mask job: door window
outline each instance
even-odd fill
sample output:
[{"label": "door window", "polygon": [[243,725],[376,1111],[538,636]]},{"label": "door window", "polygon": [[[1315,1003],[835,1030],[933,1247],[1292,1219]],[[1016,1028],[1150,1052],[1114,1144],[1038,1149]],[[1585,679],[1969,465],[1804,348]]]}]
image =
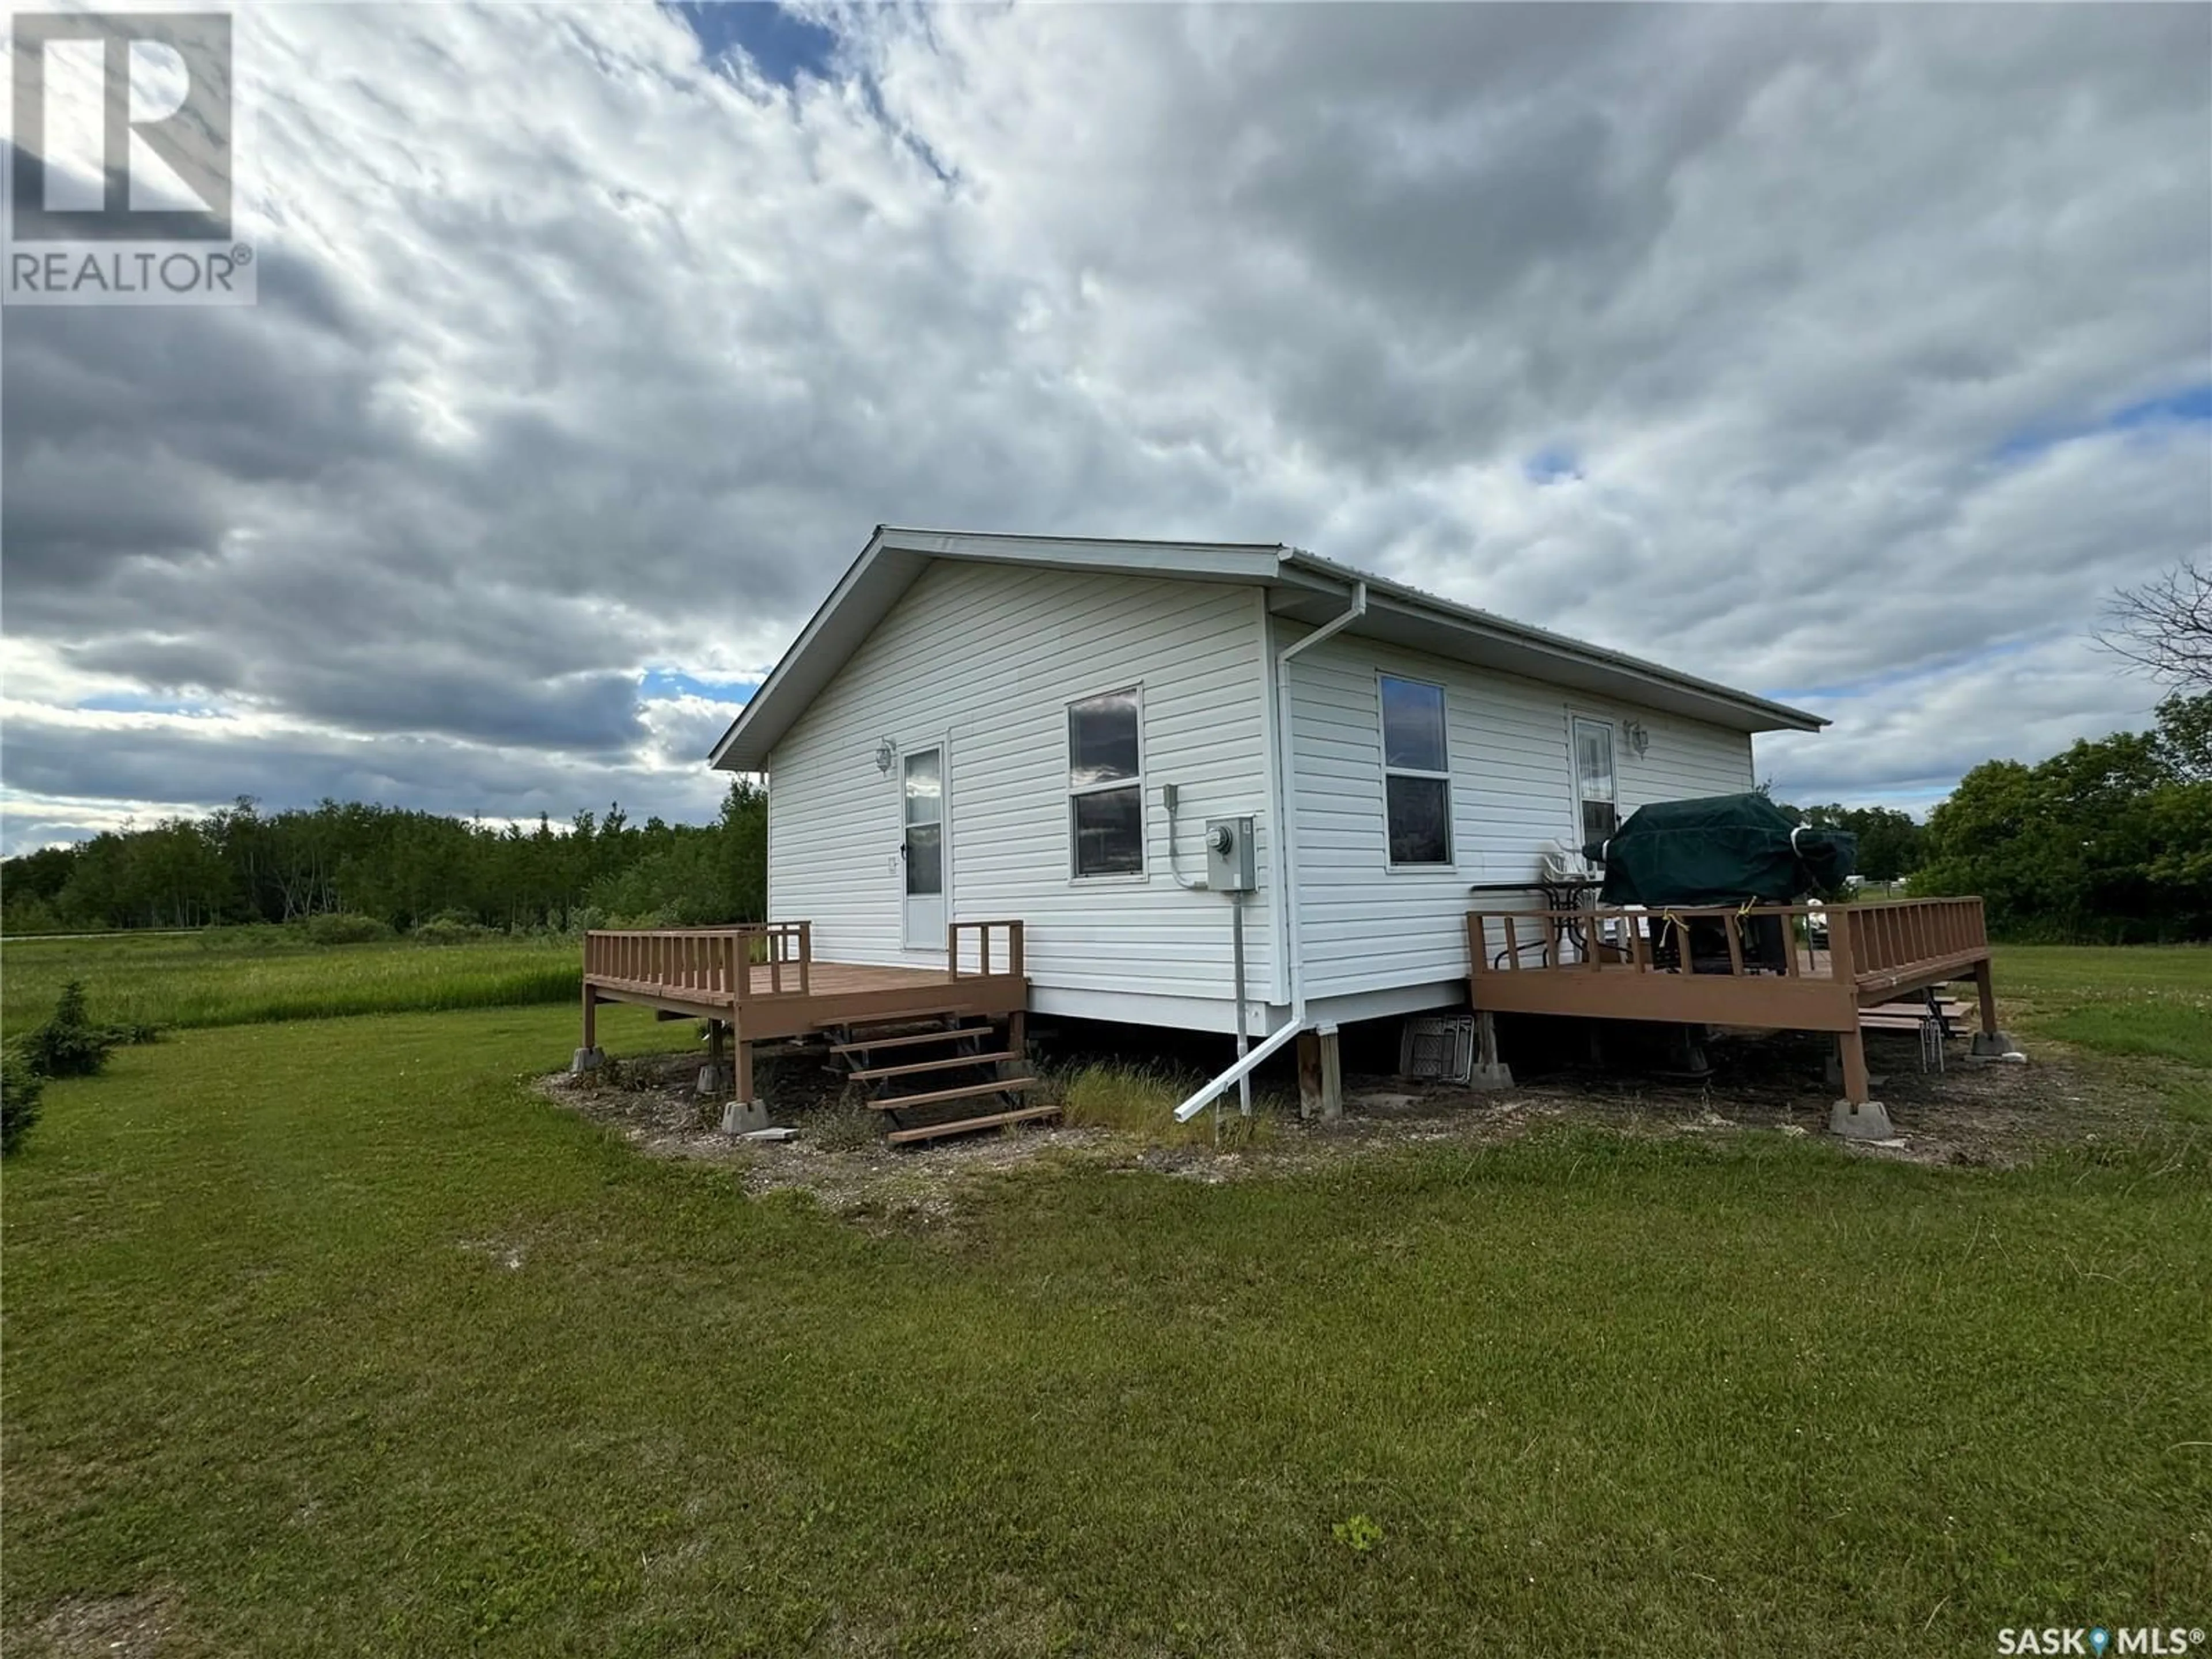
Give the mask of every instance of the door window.
[{"label": "door window", "polygon": [[1582,845],[1608,839],[1619,826],[1617,777],[1614,765],[1613,730],[1611,722],[1577,718],[1572,722],[1576,787]]},{"label": "door window", "polygon": [[908,896],[939,896],[943,886],[943,823],[942,750],[934,748],[911,752],[904,757],[903,788],[904,802],[905,891]]}]

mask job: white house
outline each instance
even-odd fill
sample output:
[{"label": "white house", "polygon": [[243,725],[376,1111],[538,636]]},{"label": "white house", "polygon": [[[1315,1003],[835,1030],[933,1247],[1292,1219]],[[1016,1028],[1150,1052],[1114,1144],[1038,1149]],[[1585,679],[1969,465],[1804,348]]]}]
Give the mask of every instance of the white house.
[{"label": "white house", "polygon": [[[948,921],[1016,916],[1024,923],[1031,1007],[1042,1012],[1227,1032],[1235,1028],[1233,909],[1243,909],[1247,1030],[1266,1031],[1467,1005],[1469,890],[1531,882],[1547,847],[1600,836],[1639,803],[1750,789],[1754,732],[1819,728],[1819,717],[1691,675],[1443,600],[1287,546],[1054,538],[879,528],[712,753],[714,766],[768,777],[769,915],[811,921],[816,955],[849,964],[943,965]],[[1242,899],[1206,889],[1207,821],[1251,819],[1255,890]]]}]

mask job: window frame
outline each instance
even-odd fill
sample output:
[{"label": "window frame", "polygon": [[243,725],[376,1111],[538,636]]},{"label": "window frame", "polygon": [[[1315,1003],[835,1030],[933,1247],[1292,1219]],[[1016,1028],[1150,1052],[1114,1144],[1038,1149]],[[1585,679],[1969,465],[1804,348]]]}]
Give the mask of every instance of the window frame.
[{"label": "window frame", "polygon": [[[1066,801],[1064,819],[1067,836],[1068,881],[1072,884],[1141,884],[1150,879],[1146,786],[1147,760],[1145,713],[1145,682],[1140,679],[1090,691],[1066,700],[1063,708],[1063,789]],[[1137,769],[1133,777],[1110,779],[1078,786],[1073,780],[1075,765],[1074,712],[1083,704],[1123,694],[1134,696],[1136,709]],[[1089,796],[1133,789],[1137,798],[1139,865],[1135,870],[1115,870],[1085,872],[1079,868],[1080,839],[1076,817],[1078,799]]]},{"label": "window frame", "polygon": [[1572,848],[1578,852],[1587,841],[1584,821],[1585,803],[1579,755],[1579,729],[1585,726],[1601,728],[1606,732],[1613,792],[1608,802],[1614,809],[1615,833],[1626,816],[1621,808],[1622,794],[1620,756],[1619,720],[1613,716],[1569,707],[1567,713],[1567,752],[1573,837]]},{"label": "window frame", "polygon": [[907,769],[914,756],[934,750],[938,757],[938,816],[933,823],[939,833],[939,896],[949,908],[951,896],[950,775],[949,743],[945,737],[931,736],[899,750],[892,776],[898,793],[898,825],[901,837],[900,881],[902,905],[909,898],[931,895],[915,895],[906,890],[910,876],[910,854],[906,853],[907,832],[915,826],[908,816]]},{"label": "window frame", "polygon": [[[1382,784],[1382,811],[1386,869],[1391,872],[1415,874],[1456,872],[1455,807],[1449,736],[1449,688],[1445,684],[1380,667],[1376,670],[1378,752]],[[1393,765],[1389,759],[1387,696],[1383,687],[1388,680],[1425,688],[1437,693],[1443,768],[1440,770]],[[1443,858],[1440,860],[1407,861],[1396,859],[1390,824],[1389,781],[1394,775],[1443,781]]]}]

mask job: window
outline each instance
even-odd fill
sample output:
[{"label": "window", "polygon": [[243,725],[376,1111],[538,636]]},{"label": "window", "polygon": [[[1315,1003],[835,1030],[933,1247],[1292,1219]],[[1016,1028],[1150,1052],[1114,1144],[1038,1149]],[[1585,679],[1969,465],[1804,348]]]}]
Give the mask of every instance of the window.
[{"label": "window", "polygon": [[1449,865],[1451,861],[1450,803],[1444,692],[1440,686],[1384,675],[1379,677],[1389,860],[1392,865]]},{"label": "window", "polygon": [[1619,827],[1617,778],[1614,767],[1613,730],[1611,722],[1576,717],[1572,722],[1576,794],[1582,846],[1609,838]]},{"label": "window", "polygon": [[1144,841],[1140,690],[1131,688],[1082,700],[1069,705],[1068,726],[1070,815],[1073,872],[1077,878],[1144,872]]},{"label": "window", "polygon": [[908,897],[939,896],[943,891],[943,833],[942,750],[933,747],[910,752],[903,760],[905,892]]}]

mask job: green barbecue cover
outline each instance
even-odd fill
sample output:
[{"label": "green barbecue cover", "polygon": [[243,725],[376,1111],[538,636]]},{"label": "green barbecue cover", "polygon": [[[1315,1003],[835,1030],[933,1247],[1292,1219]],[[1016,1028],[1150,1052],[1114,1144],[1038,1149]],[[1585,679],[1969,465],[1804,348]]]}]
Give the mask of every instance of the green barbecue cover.
[{"label": "green barbecue cover", "polygon": [[1601,861],[1606,872],[1601,896],[1607,902],[1642,904],[1646,907],[1727,905],[1753,902],[1787,904],[1812,890],[1837,890],[1856,866],[1856,836],[1848,832],[1796,826],[1765,795],[1752,793],[1647,805],[1636,810],[1607,841],[1585,845],[1584,856]]}]

